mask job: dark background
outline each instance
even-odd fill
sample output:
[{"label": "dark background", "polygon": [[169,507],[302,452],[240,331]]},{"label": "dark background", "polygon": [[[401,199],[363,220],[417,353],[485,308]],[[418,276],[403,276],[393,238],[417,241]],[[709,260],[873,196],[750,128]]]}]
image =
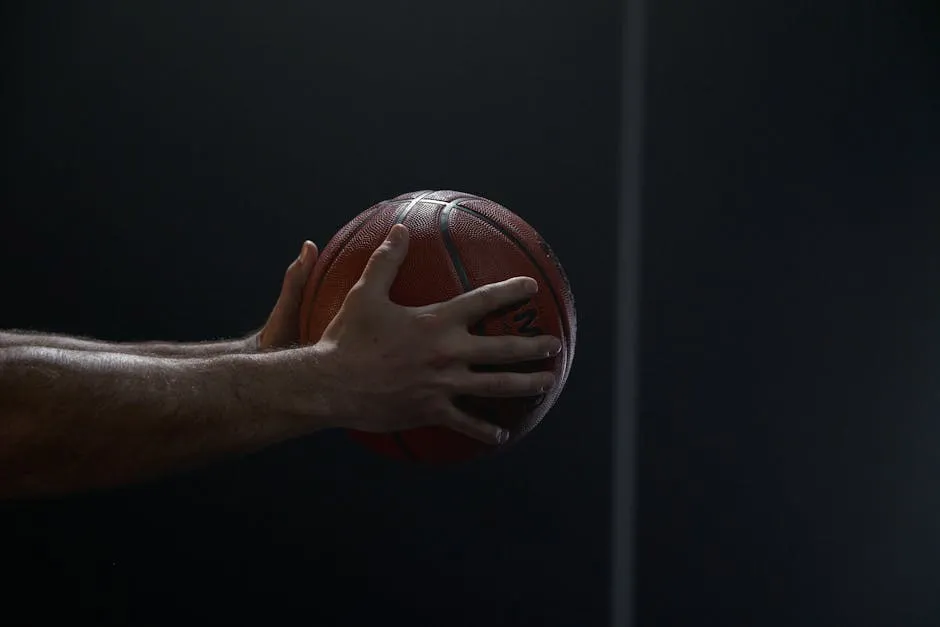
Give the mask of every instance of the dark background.
[{"label": "dark background", "polygon": [[907,626],[940,624],[940,126],[938,3],[682,1],[666,0],[649,3],[640,375],[637,603],[641,625]]},{"label": "dark background", "polygon": [[[147,486],[2,509],[4,603],[18,622],[92,618],[99,624],[163,625],[172,623],[514,625],[587,627],[608,624],[613,296],[610,291],[617,201],[621,7],[615,2],[485,2],[460,5],[433,2],[324,4],[320,3],[7,3],[3,4],[4,214],[0,327],[28,327],[121,340],[207,338],[238,335],[260,325],[274,300],[282,272],[305,236],[323,244],[356,210],[411,189],[450,188],[486,195],[520,212],[550,240],[569,271],[580,309],[578,356],[568,389],[547,421],[511,455],[457,469],[429,471],[383,462],[330,433]],[[932,625],[940,622],[939,384],[940,373],[940,142],[936,3],[665,1],[649,3],[640,318],[636,612],[638,625]]]},{"label": "dark background", "polygon": [[122,340],[199,340],[242,335],[262,324],[277,296],[284,270],[306,237],[323,245],[346,221],[375,202],[417,189],[454,189],[483,195],[511,207],[538,228],[566,265],[581,311],[577,365],[551,418],[509,456],[452,469],[426,470],[377,459],[336,433],[321,434],[252,457],[140,487],[3,509],[3,567],[14,586],[1,594],[17,614],[45,623],[65,612],[70,623],[161,625],[199,623],[273,625],[602,625],[608,613],[610,462],[612,294],[606,267],[615,249],[619,5],[607,0],[585,3],[501,2],[494,0],[455,7],[442,2],[23,2],[5,4],[4,227],[2,328],[33,328]]}]

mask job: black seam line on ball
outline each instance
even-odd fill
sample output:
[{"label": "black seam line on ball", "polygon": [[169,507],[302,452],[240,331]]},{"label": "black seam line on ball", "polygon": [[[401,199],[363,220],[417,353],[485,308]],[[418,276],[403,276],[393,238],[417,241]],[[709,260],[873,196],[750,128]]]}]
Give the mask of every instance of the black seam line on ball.
[{"label": "black seam line on ball", "polygon": [[451,215],[454,208],[458,203],[468,199],[460,198],[451,202],[444,206],[440,213],[439,224],[440,231],[446,250],[460,282],[464,293],[471,291],[475,288],[471,283],[450,230]]},{"label": "black seam line on ball", "polygon": [[[445,205],[440,213],[439,226],[444,245],[464,293],[470,292],[475,289],[469,277],[450,229],[452,211],[460,202],[471,199],[459,198]],[[481,319],[471,327],[471,332],[477,334],[483,334],[484,325]]]},{"label": "black seam line on ball", "polygon": [[[561,302],[547,274],[533,254],[528,249],[514,234],[503,227],[497,222],[470,208],[457,204],[454,208],[470,215],[486,223],[509,239],[532,263],[541,276],[545,285],[549,290],[557,310],[565,336],[564,340],[566,345],[570,342],[570,331],[565,308]],[[570,366],[569,361],[569,351],[565,351],[565,373]]]}]

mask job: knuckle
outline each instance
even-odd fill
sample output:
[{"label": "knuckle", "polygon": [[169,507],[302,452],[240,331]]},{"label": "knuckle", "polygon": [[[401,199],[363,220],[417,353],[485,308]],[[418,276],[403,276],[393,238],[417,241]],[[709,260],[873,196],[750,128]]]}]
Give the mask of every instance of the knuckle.
[{"label": "knuckle", "polygon": [[344,301],[350,303],[355,303],[360,301],[365,297],[366,291],[366,285],[365,280],[361,279],[354,284],[345,297]]},{"label": "knuckle", "polygon": [[283,274],[284,283],[287,284],[295,283],[303,276],[301,272],[302,268],[298,260],[288,265]]},{"label": "knuckle", "polygon": [[442,370],[452,365],[458,361],[459,357],[458,351],[451,344],[443,343],[431,349],[429,357],[429,365],[436,370]]},{"label": "knuckle", "polygon": [[374,253],[376,255],[385,255],[389,254],[393,251],[393,247],[388,240],[384,240],[382,243],[375,248]]},{"label": "knuckle", "polygon": [[515,346],[520,354],[524,353],[527,356],[544,353],[546,347],[544,342],[537,338],[525,336],[512,336],[516,341]]},{"label": "knuckle", "polygon": [[494,374],[491,380],[491,388],[494,392],[505,393],[509,392],[513,390],[515,381],[511,374],[507,373],[500,373],[498,374]]},{"label": "knuckle", "polygon": [[518,373],[507,373],[500,378],[502,379],[498,384],[500,393],[524,395],[536,394],[544,391],[548,386],[548,380],[543,373],[522,374]]},{"label": "knuckle", "polygon": [[385,241],[374,250],[372,258],[381,260],[392,259],[397,253],[397,249],[394,245],[387,241]]},{"label": "knuckle", "polygon": [[429,312],[422,312],[415,315],[414,322],[418,330],[424,333],[433,333],[439,330],[443,323],[441,316],[435,313]]},{"label": "knuckle", "polygon": [[433,382],[438,392],[442,393],[442,398],[450,398],[452,394],[457,394],[465,389],[467,381],[466,373],[454,368],[439,370]]},{"label": "knuckle", "polygon": [[507,335],[501,339],[503,350],[507,358],[518,359],[525,359],[544,356],[546,351],[545,344],[534,338]]},{"label": "knuckle", "polygon": [[525,342],[523,338],[519,338],[514,336],[505,336],[498,339],[498,350],[494,351],[502,358],[515,360],[527,356],[528,353],[531,353],[531,347]]},{"label": "knuckle", "polygon": [[477,299],[482,307],[488,310],[493,310],[499,308],[501,299],[500,299],[498,287],[497,285],[489,285],[478,288]]},{"label": "knuckle", "polygon": [[391,258],[391,252],[383,245],[374,250],[371,255],[365,270],[375,269],[378,266],[388,263]]}]

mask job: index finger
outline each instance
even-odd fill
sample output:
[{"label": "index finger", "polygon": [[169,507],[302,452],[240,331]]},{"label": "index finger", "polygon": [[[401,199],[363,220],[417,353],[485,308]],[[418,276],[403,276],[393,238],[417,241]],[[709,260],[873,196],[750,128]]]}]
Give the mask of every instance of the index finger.
[{"label": "index finger", "polygon": [[409,230],[403,225],[397,224],[392,226],[386,238],[371,255],[361,276],[359,283],[371,292],[387,296],[390,289],[408,252],[409,240]]}]

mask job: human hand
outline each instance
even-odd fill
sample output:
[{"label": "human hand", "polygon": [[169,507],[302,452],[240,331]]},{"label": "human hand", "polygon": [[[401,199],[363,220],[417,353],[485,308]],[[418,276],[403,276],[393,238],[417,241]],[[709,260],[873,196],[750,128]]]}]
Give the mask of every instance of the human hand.
[{"label": "human hand", "polygon": [[394,225],[386,241],[374,252],[361,278],[346,297],[344,304],[312,349],[319,355],[320,375],[329,378],[327,389],[331,418],[337,425],[362,431],[389,432],[430,425],[446,426],[475,439],[497,445],[507,440],[508,432],[458,409],[452,400],[457,396],[506,397],[537,396],[555,384],[553,373],[474,372],[470,366],[515,363],[543,359],[561,350],[560,341],[555,337],[481,336],[470,334],[469,327],[487,314],[529,298],[539,288],[535,279],[520,277],[482,287],[445,302],[422,307],[403,307],[391,301],[388,294],[408,250],[408,228]]},{"label": "human hand", "polygon": [[256,350],[267,350],[285,348],[297,345],[300,340],[300,309],[303,290],[318,258],[318,249],[311,241],[304,241],[300,254],[287,268],[279,297],[264,327],[251,338]]}]

